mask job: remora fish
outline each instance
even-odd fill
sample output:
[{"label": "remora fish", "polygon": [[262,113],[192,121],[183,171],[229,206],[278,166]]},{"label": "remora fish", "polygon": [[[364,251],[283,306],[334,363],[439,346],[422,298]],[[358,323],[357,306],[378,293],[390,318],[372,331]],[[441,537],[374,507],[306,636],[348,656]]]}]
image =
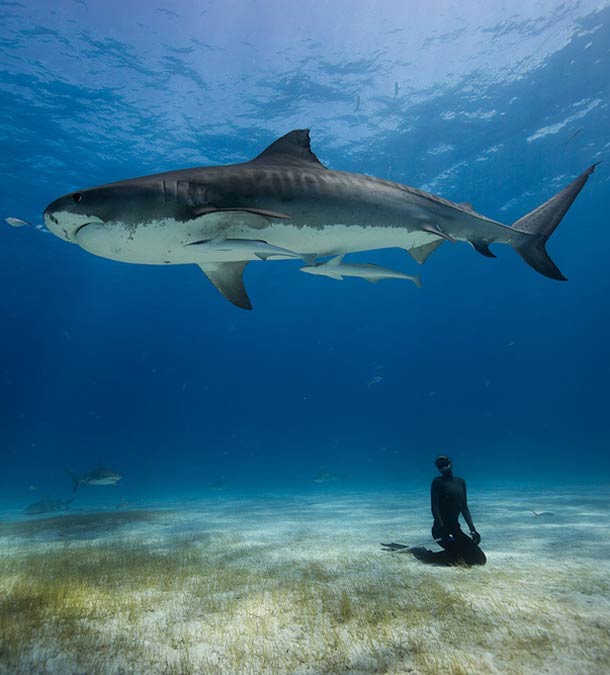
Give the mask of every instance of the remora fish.
[{"label": "remora fish", "polygon": [[300,268],[300,271],[310,274],[324,276],[338,280],[342,280],[344,276],[359,277],[373,283],[377,282],[381,279],[387,279],[391,278],[400,279],[404,279],[412,281],[417,287],[421,287],[420,276],[412,276],[383,267],[371,264],[343,263],[344,254],[342,254],[326,262],[309,265]]},{"label": "remora fish", "polygon": [[73,481],[73,492],[76,492],[80,484],[89,485],[116,485],[116,483],[122,479],[122,476],[116,472],[103,466],[100,462],[96,468],[89,472],[81,476],[76,475],[66,468],[65,470]]},{"label": "remora fish", "polygon": [[[393,247],[405,248],[420,264],[444,241],[466,241],[484,256],[495,257],[488,247],[497,242],[512,246],[531,267],[551,279],[566,279],[545,251],[546,242],[594,170],[594,164],[559,193],[508,227],[461,205],[408,186],[373,177],[326,169],[310,150],[309,130],[295,130],[277,140],[252,161],[234,165],[194,168],[136,178],[71,193],[52,202],[43,213],[46,227],[59,237],[97,255],[124,262],[151,264],[198,264],[220,292],[235,305],[247,309],[252,307],[241,278],[248,261],[258,259],[255,249],[263,243],[311,258]],[[225,239],[227,250],[190,244]]]}]

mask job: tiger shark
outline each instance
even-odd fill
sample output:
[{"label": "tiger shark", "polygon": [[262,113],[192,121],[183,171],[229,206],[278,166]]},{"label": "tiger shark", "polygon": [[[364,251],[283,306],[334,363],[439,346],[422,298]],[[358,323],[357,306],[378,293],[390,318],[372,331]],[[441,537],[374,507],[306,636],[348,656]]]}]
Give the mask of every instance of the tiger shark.
[{"label": "tiger shark", "polygon": [[93,469],[89,472],[82,475],[73,474],[67,467],[65,470],[73,481],[73,492],[76,492],[78,488],[81,484],[86,485],[115,485],[122,479],[122,475],[110,469],[104,467],[100,461],[97,467]]},{"label": "tiger shark", "polygon": [[327,169],[311,151],[309,129],[294,130],[274,142],[253,160],[233,165],[192,168],[134,178],[70,193],[52,202],[44,211],[45,226],[57,236],[99,256],[130,263],[151,264],[197,264],[226,299],[242,309],[253,308],[243,282],[243,271],[251,260],[283,260],[301,257],[311,266],[317,258],[385,248],[403,248],[422,265],[443,242],[465,241],[485,257],[495,257],[489,246],[498,243],[509,245],[537,272],[553,279],[566,280],[545,249],[545,244],[596,167],[591,166],[552,198],[509,226],[475,212],[469,204],[456,203],[406,185],[366,175]]}]

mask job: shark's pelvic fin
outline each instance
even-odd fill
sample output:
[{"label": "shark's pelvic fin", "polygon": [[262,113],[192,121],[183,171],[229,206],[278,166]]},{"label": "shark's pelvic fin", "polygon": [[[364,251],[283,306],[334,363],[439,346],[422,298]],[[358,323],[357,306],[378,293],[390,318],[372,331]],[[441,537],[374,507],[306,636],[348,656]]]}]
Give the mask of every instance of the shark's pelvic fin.
[{"label": "shark's pelvic fin", "polygon": [[243,272],[249,261],[239,261],[237,262],[206,263],[198,265],[218,290],[233,304],[243,309],[251,310],[252,306],[243,282]]},{"label": "shark's pelvic fin", "polygon": [[585,171],[571,183],[546,202],[527,214],[512,225],[513,229],[530,235],[525,241],[514,247],[526,263],[541,274],[556,280],[567,280],[548,255],[545,248],[545,244],[585,184],[588,178],[594,171],[597,164],[594,164]]},{"label": "shark's pelvic fin", "polygon": [[472,241],[468,242],[473,246],[474,249],[482,255],[486,257],[492,258],[496,258],[496,255],[489,249],[489,245],[485,242],[479,241]]},{"label": "shark's pelvic fin", "polygon": [[413,248],[405,249],[412,257],[417,263],[423,264],[432,253],[443,243],[443,239],[439,239],[423,245]]},{"label": "shark's pelvic fin", "polygon": [[309,129],[303,129],[292,131],[278,139],[265,149],[264,151],[251,161],[251,163],[280,163],[284,164],[289,163],[307,164],[312,165],[318,168],[326,169],[311,150],[310,141]]}]

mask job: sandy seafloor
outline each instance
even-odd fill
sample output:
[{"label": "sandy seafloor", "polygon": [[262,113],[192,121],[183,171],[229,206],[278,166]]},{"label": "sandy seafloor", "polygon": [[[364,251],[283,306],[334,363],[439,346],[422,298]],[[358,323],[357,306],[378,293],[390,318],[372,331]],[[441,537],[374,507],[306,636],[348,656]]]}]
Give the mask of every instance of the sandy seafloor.
[{"label": "sandy seafloor", "polygon": [[[431,546],[428,490],[420,487],[394,492],[345,491],[335,484],[306,494],[235,495],[230,491],[181,502],[161,502],[86,512],[86,497],[66,515],[28,519],[7,508],[0,516],[0,673],[297,673],[304,675],[339,673],[532,673],[610,673],[610,487],[470,485],[470,504],[489,562],[484,568],[446,568],[425,566],[409,555],[383,552],[378,545],[384,540]],[[530,510],[549,511],[554,515],[535,517]]]}]

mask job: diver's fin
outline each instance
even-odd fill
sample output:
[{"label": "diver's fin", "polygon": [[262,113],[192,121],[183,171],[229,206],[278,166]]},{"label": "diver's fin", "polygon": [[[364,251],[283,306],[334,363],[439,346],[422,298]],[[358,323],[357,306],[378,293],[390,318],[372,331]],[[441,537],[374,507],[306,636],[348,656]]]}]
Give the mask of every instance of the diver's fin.
[{"label": "diver's fin", "polygon": [[249,261],[238,261],[236,262],[212,262],[198,265],[218,290],[233,304],[243,309],[251,310],[252,306],[243,282],[243,272]]},{"label": "diver's fin", "polygon": [[526,263],[541,274],[550,278],[558,280],[566,280],[566,278],[551,259],[545,249],[545,244],[585,184],[588,178],[594,171],[597,164],[594,164],[581,174],[571,183],[546,202],[515,222],[512,226],[514,230],[530,235],[525,241],[514,247]]},{"label": "diver's fin", "polygon": [[408,549],[409,547],[410,546],[401,544],[393,542],[392,542],[390,543],[381,543],[380,545],[385,548],[389,550],[399,550]]},{"label": "diver's fin", "polygon": [[415,247],[416,248],[404,249],[411,255],[414,260],[420,264],[422,264],[426,261],[430,254],[434,252],[443,242],[443,240],[439,239],[423,245]]}]

